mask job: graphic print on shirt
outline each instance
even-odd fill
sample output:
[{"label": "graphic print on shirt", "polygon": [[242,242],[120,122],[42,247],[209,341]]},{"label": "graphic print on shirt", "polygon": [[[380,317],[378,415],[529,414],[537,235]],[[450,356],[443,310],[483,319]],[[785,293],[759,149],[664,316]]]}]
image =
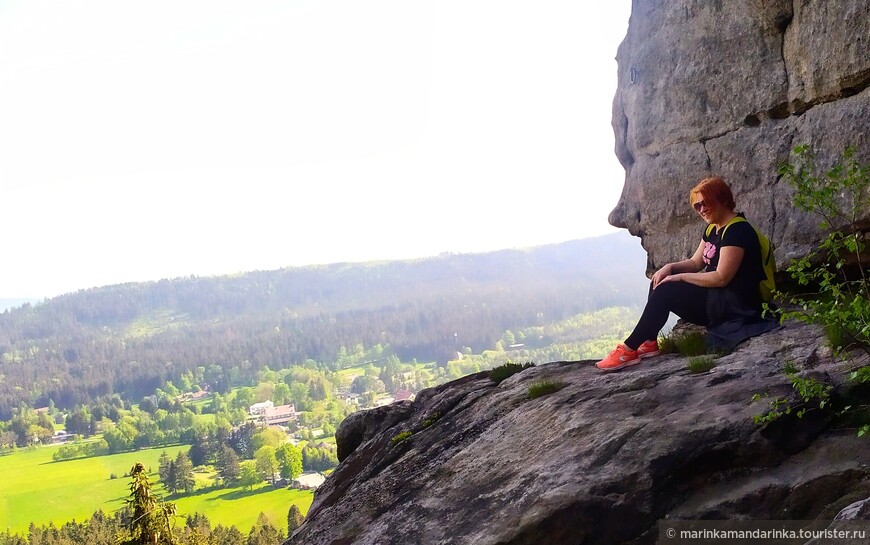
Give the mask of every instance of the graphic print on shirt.
[{"label": "graphic print on shirt", "polygon": [[716,245],[706,240],[703,252],[703,262],[707,265],[711,265],[711,260],[715,257],[717,249]]}]

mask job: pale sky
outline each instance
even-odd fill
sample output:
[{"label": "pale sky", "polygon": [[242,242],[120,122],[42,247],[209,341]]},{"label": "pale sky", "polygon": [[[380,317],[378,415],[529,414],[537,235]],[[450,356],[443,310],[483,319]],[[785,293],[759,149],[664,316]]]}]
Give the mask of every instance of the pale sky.
[{"label": "pale sky", "polygon": [[610,117],[616,82],[615,52],[627,29],[631,0],[586,3],[575,0],[289,0],[281,1],[149,0],[0,0],[0,297],[46,297],[94,286],[183,276],[225,274],[319,263],[419,257],[539,245],[615,232],[606,219],[621,193],[624,173],[615,156]]}]

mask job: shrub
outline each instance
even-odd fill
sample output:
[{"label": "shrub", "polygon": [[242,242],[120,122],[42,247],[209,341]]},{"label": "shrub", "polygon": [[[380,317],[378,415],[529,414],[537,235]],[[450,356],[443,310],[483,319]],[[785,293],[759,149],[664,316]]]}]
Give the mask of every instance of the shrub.
[{"label": "shrub", "polygon": [[793,261],[787,269],[788,274],[799,285],[800,293],[776,293],[782,301],[795,306],[782,312],[782,319],[793,318],[804,322],[819,324],[824,328],[832,347],[838,354],[850,348],[861,348],[870,353],[870,280],[864,267],[868,257],[859,219],[870,207],[870,165],[859,163],[855,157],[855,148],[846,148],[841,162],[823,172],[817,167],[814,155],[806,145],[794,148],[795,164],[780,165],[779,172],[795,189],[794,203],[800,209],[821,217],[820,227],[828,233],[817,249],[804,257]]},{"label": "shrub", "polygon": [[[801,402],[794,406],[786,399],[778,397],[768,403],[769,409],[766,414],[753,416],[755,424],[764,424],[772,422],[784,415],[788,415],[797,407],[796,415],[801,419],[807,411],[813,408],[824,409],[829,403],[832,387],[812,378],[799,376],[797,368],[792,363],[786,363],[784,370],[790,381],[794,390]],[[761,398],[761,394],[755,394],[752,399],[757,400]]]},{"label": "shrub", "polygon": [[534,363],[530,362],[523,364],[509,362],[498,367],[493,368],[489,373],[489,378],[498,384],[511,376],[535,365]]},{"label": "shrub", "polygon": [[527,395],[529,399],[533,399],[559,391],[567,385],[561,380],[542,379],[532,383],[528,388]]},{"label": "shrub", "polygon": [[[795,163],[780,165],[779,172],[795,189],[794,203],[798,208],[821,217],[820,228],[828,233],[817,249],[804,257],[793,261],[786,270],[797,286],[796,293],[776,292],[777,298],[790,306],[781,311],[781,320],[793,319],[822,326],[830,345],[838,356],[860,348],[870,355],[870,279],[865,269],[868,258],[861,217],[870,207],[870,164],[860,164],[854,147],[845,150],[841,161],[824,172],[818,168],[814,155],[805,144],[794,149]],[[792,367],[786,371],[796,392],[805,404],[815,400],[822,409],[828,404],[831,387],[814,380],[798,377]],[[845,406],[838,410],[838,415],[848,420],[865,419],[869,409],[865,397],[859,395],[858,404]],[[779,417],[783,412],[788,415],[789,409],[781,410],[782,400],[771,401],[771,410],[755,421]],[[870,381],[870,368],[865,366],[850,374],[851,381],[862,383]],[[870,424],[861,423],[858,436],[870,433]],[[802,416],[807,409],[802,407],[797,416]]]}]

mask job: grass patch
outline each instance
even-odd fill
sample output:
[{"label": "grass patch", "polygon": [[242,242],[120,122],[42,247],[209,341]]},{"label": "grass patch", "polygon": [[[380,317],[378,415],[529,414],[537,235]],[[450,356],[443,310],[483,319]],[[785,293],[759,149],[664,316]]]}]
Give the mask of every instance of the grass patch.
[{"label": "grass patch", "polygon": [[135,338],[148,338],[173,329],[178,329],[184,326],[188,326],[187,314],[175,312],[168,310],[156,311],[150,316],[140,318],[131,322],[124,333],[126,337]]},{"label": "grass patch", "polygon": [[668,336],[659,337],[659,348],[662,353],[675,353],[685,357],[701,356],[707,353],[705,335],[702,331],[689,331],[673,333]]},{"label": "grass patch", "polygon": [[489,377],[497,384],[517,373],[534,366],[535,364],[530,362],[523,364],[508,362],[489,371]]},{"label": "grass patch", "polygon": [[[52,457],[58,446],[47,446],[17,452],[0,458],[0,481],[3,485],[0,489],[0,521],[13,532],[24,533],[31,521],[39,525],[47,524],[52,521],[59,525],[74,518],[80,521],[91,516],[98,508],[112,513],[123,506],[123,501],[129,493],[127,474],[136,462],[142,462],[147,469],[157,472],[159,455],[164,449],[170,457],[174,458],[180,450],[187,450],[189,446],[177,446],[104,456],[84,458],[54,463]],[[157,475],[152,474],[151,481],[157,480]],[[114,474],[117,479],[109,479]]]},{"label": "grass patch", "polygon": [[306,514],[313,500],[313,492],[280,488],[273,488],[269,483],[263,483],[250,490],[239,488],[223,488],[198,491],[189,496],[176,497],[171,500],[176,504],[179,513],[188,516],[198,512],[207,516],[214,526],[219,523],[225,526],[234,525],[245,535],[249,532],[261,511],[270,519],[274,526],[286,528],[287,512],[291,504],[296,504],[302,513]]},{"label": "grass patch", "polygon": [[[365,375],[366,369],[369,367],[368,364],[361,364],[355,366],[349,367],[335,371],[335,377],[339,379],[339,381],[346,382],[350,385],[354,378]],[[379,367],[375,368],[380,371]]]},{"label": "grass patch", "polygon": [[394,445],[399,443],[411,437],[413,434],[410,430],[405,430],[392,437],[391,441]]},{"label": "grass patch", "polygon": [[567,385],[561,380],[541,379],[532,383],[528,388],[527,394],[529,399],[535,399],[555,392],[560,390]]},{"label": "grass patch", "polygon": [[715,365],[715,357],[711,355],[704,355],[702,356],[698,356],[692,357],[688,360],[687,367],[690,373],[703,373],[711,370]]},{"label": "grass patch", "polygon": [[430,416],[424,420],[422,425],[424,429],[429,427],[439,420],[441,416],[440,412],[436,411]]},{"label": "grass patch", "polygon": [[[129,492],[129,478],[125,476],[136,462],[144,463],[157,495],[166,496],[157,474],[160,453],[164,451],[173,459],[180,450],[187,451],[190,446],[182,445],[142,450],[134,452],[57,462],[52,462],[52,456],[59,446],[53,445],[31,449],[23,449],[0,458],[0,525],[14,534],[25,535],[30,521],[39,526],[53,522],[57,527],[73,519],[81,521],[92,516],[95,511],[114,512],[122,507]],[[235,499],[231,495],[239,489],[198,489],[192,495],[169,498],[177,505],[179,514],[187,516],[197,512],[204,514],[215,524],[235,525],[246,535],[262,511],[275,522],[286,521],[287,510],[294,502],[305,514],[313,499],[313,492],[282,489],[273,489],[268,483],[254,488],[261,493]],[[197,486],[209,485],[213,476],[206,473],[197,473]]]}]

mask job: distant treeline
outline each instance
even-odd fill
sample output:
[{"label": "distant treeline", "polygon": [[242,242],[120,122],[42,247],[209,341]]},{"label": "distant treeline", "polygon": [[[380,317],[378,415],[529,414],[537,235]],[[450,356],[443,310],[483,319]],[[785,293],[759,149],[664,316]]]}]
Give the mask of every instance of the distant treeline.
[{"label": "distant treeline", "polygon": [[136,401],[184,372],[203,366],[210,389],[224,392],[234,385],[247,384],[266,366],[276,370],[311,360],[333,368],[343,347],[386,345],[404,361],[412,360],[445,362],[467,346],[476,352],[493,346],[506,330],[548,324],[576,314],[606,307],[635,304],[645,296],[644,257],[635,238],[621,234],[528,249],[403,261],[302,267],[224,277],[195,277],[95,288],[57,297],[36,305],[27,304],[0,314],[0,418],[9,418],[13,407],[47,405],[50,399],[59,407],[71,407],[116,393]]}]

